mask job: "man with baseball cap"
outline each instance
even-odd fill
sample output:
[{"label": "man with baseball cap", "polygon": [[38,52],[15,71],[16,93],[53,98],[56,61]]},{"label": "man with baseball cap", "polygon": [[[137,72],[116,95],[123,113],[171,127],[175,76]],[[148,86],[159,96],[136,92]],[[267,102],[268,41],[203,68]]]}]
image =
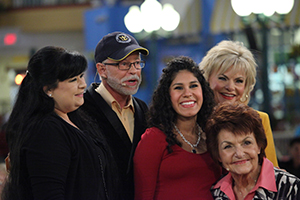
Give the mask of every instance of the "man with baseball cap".
[{"label": "man with baseball cap", "polygon": [[122,185],[121,196],[125,199],[134,199],[133,169],[132,160],[136,146],[140,140],[141,136],[145,131],[146,127],[146,123],[145,114],[148,110],[146,103],[139,99],[131,96],[136,93],[142,80],[141,71],[145,64],[141,58],[141,54],[148,55],[149,51],[145,48],[140,46],[133,36],[120,32],[113,32],[103,37],[99,42],[95,50],[95,59],[97,71],[102,83],[93,83],[87,90],[84,97],[85,102],[82,107],[92,118],[96,120],[102,131],[112,152],[116,162]]}]

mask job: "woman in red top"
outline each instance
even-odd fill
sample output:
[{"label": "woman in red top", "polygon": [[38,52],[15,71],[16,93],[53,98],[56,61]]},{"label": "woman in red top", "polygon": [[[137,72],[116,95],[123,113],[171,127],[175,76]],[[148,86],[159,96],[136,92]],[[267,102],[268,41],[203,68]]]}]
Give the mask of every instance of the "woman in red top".
[{"label": "woman in red top", "polygon": [[187,57],[178,57],[169,62],[163,72],[161,79],[157,88],[153,95],[148,118],[149,127],[143,135],[135,153],[134,160],[135,190],[135,199],[140,199],[144,200],[151,199],[181,199],[185,200],[202,199],[212,199],[209,188],[221,175],[221,167],[214,163],[207,151],[205,139],[205,134],[202,130],[215,104],[213,94],[208,84],[194,61]]}]

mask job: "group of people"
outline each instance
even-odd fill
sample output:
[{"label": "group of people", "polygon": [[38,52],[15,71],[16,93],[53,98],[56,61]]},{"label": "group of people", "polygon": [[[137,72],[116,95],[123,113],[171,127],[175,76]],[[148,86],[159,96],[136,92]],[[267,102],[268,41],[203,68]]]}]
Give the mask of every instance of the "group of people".
[{"label": "group of people", "polygon": [[10,152],[6,162],[9,172],[2,194],[2,199],[67,199],[74,200],[89,199],[93,200],[102,199],[115,200],[181,199],[300,199],[300,180],[287,172],[278,168],[273,138],[268,115],[248,107],[251,92],[255,84],[256,70],[256,62],[251,52],[239,42],[223,41],[210,50],[199,65],[187,56],[179,56],[169,61],[164,69],[156,89],[153,94],[149,109],[145,102],[133,96],[137,91],[142,80],[141,72],[145,65],[141,55],[147,56],[150,52],[140,45],[131,35],[120,32],[113,32],[103,37],[97,45],[95,52],[96,69],[101,81],[86,88],[84,73],[87,67],[87,61],[83,55],[60,47],[48,46],[41,49],[34,54],[29,61],[26,75],[20,87],[15,104],[7,124],[6,135]]}]

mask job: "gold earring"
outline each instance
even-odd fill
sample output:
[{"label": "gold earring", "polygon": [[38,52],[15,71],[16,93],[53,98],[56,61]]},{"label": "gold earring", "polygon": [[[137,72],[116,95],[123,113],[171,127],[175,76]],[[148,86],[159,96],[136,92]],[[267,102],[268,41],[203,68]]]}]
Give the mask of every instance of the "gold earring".
[{"label": "gold earring", "polygon": [[240,102],[243,103],[245,103],[247,101],[248,97],[248,95],[243,96],[241,99],[240,97]]}]

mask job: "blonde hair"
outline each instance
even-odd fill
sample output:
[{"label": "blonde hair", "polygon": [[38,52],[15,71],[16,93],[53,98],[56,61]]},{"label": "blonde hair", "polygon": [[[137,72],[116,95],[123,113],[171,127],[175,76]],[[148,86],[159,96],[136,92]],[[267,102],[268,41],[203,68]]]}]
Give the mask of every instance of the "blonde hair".
[{"label": "blonde hair", "polygon": [[221,74],[225,72],[229,69],[237,71],[243,71],[246,77],[245,86],[245,90],[240,101],[246,104],[250,101],[250,93],[253,89],[256,82],[256,69],[257,65],[253,55],[241,42],[235,41],[224,40],[219,43],[208,51],[206,55],[199,64],[199,68],[204,71],[204,78],[208,81],[210,77],[214,72],[218,72]]}]

